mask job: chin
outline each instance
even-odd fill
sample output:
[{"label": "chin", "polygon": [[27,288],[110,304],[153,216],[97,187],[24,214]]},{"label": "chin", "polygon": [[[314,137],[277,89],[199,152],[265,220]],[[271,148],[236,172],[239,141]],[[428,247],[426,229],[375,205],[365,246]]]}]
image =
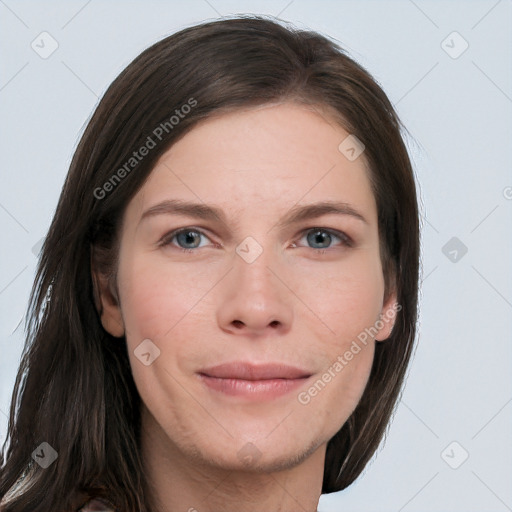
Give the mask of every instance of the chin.
[{"label": "chin", "polygon": [[218,445],[212,450],[211,439],[203,450],[197,448],[191,453],[186,453],[196,459],[200,458],[203,463],[230,471],[247,471],[261,473],[268,473],[287,470],[299,465],[320,447],[324,442],[311,440],[302,444],[285,445],[285,440],[277,437],[272,440],[263,438],[251,441],[234,438],[229,445]]}]

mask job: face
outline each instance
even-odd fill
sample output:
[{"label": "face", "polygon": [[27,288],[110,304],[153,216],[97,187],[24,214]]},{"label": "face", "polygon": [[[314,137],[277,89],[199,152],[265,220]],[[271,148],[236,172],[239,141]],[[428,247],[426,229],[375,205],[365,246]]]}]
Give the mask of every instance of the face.
[{"label": "face", "polygon": [[[303,105],[284,103],[225,114],[202,122],[162,155],[145,184],[128,205],[123,218],[118,275],[119,304],[104,299],[103,326],[116,337],[125,334],[134,379],[142,399],[148,425],[163,434],[176,453],[223,468],[239,469],[251,464],[262,471],[292,466],[323,446],[339,430],[356,407],[370,375],[375,341],[387,339],[392,327],[389,314],[395,297],[384,303],[384,282],[380,258],[376,203],[371,190],[364,154],[350,159],[337,148],[349,134],[331,119]],[[299,368],[298,375],[285,374],[282,368],[263,375],[251,374],[251,367],[272,363]],[[204,370],[225,363],[246,363],[250,375],[241,374],[241,366],[229,369],[223,375],[204,376]],[[310,207],[319,203],[330,203],[340,210]],[[185,209],[184,203],[197,203],[203,208]]]}]

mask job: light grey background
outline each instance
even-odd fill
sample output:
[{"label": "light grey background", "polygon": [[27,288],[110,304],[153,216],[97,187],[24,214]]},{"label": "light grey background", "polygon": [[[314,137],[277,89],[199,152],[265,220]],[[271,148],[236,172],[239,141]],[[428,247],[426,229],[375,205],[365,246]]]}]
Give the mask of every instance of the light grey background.
[{"label": "light grey background", "polygon": [[[512,282],[511,278],[512,188],[512,4],[511,0],[459,1],[258,1],[196,0],[186,1],[26,1],[0,0],[1,67],[0,86],[1,129],[0,252],[0,443],[5,437],[10,398],[23,343],[22,320],[35,270],[37,249],[49,226],[76,143],[99,98],[122,69],[146,47],[177,30],[205,20],[237,13],[275,14],[299,27],[313,29],[337,39],[383,86],[413,137],[409,142],[420,187],[422,218],[423,273],[419,343],[410,369],[407,384],[386,441],[360,479],[346,491],[321,497],[320,511],[500,511],[512,510],[512,385],[511,378]],[[46,60],[33,50],[30,43],[50,49],[51,39],[40,34],[46,30],[59,46]]]}]

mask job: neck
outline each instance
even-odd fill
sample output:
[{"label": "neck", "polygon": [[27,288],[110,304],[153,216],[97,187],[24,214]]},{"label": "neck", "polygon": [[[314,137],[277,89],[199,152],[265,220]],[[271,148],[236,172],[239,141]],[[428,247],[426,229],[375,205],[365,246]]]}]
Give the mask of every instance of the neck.
[{"label": "neck", "polygon": [[321,445],[301,461],[293,461],[270,468],[254,468],[250,470],[221,467],[203,457],[200,453],[183,453],[161,428],[144,406],[142,412],[142,430],[141,447],[149,501],[154,512],[241,512],[260,512],[264,510],[270,512],[316,512],[321,492],[323,476],[326,444]]}]

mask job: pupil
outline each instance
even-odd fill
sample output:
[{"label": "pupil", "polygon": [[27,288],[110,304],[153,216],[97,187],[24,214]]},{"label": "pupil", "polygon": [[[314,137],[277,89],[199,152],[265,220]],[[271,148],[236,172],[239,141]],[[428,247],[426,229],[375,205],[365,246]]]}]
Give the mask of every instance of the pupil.
[{"label": "pupil", "polygon": [[193,243],[194,242],[194,238],[196,238],[195,233],[193,232],[187,232],[181,234],[185,236],[185,244]]},{"label": "pupil", "polygon": [[321,243],[319,244],[325,243],[323,244],[328,243],[328,238],[326,238],[331,236],[326,233],[321,231],[318,231],[313,233],[315,243]]}]

